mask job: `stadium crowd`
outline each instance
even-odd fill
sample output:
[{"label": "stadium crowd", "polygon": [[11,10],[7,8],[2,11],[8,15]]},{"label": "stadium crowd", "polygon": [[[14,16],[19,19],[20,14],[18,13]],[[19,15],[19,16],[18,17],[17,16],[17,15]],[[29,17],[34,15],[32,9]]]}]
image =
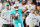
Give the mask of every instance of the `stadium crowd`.
[{"label": "stadium crowd", "polygon": [[4,0],[3,2],[0,0],[0,27],[40,27],[40,0]]}]

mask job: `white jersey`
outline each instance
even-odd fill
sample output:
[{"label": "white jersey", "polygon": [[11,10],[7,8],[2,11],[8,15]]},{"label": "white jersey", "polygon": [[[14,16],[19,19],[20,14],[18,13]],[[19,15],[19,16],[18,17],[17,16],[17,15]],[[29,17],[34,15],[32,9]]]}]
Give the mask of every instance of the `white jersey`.
[{"label": "white jersey", "polygon": [[30,13],[29,12],[29,16],[34,16],[34,14]]},{"label": "white jersey", "polygon": [[28,10],[25,12],[30,12],[30,11],[32,8],[32,4],[28,4],[24,6],[27,6]]},{"label": "white jersey", "polygon": [[25,9],[25,5],[21,6],[23,5],[20,6],[21,9]]},{"label": "white jersey", "polygon": [[32,24],[33,24],[32,18],[29,16],[27,17],[26,18],[26,23],[27,25]]},{"label": "white jersey", "polygon": [[35,10],[35,5],[32,5],[32,9]]},{"label": "white jersey", "polygon": [[2,27],[5,21],[5,20],[0,17],[0,27]]},{"label": "white jersey", "polygon": [[32,18],[34,18],[34,15],[30,13],[28,17],[26,17],[26,23],[27,25],[32,24],[33,24]]},{"label": "white jersey", "polygon": [[11,11],[15,10],[14,9],[14,5],[12,6],[11,7]]},{"label": "white jersey", "polygon": [[8,18],[8,22],[4,23],[7,24],[11,23],[10,22],[10,10],[8,10],[4,9],[1,14],[1,17],[5,20],[7,18]]},{"label": "white jersey", "polygon": [[34,15],[36,16],[32,19],[34,24],[34,25],[39,26],[40,18],[40,16],[38,15]]}]

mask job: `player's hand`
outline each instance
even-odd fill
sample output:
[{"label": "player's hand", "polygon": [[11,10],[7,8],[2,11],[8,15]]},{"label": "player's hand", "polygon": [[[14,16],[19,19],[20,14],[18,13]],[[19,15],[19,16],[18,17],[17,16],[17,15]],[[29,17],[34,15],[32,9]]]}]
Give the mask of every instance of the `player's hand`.
[{"label": "player's hand", "polygon": [[24,18],[21,19],[24,20]]},{"label": "player's hand", "polygon": [[14,15],[12,15],[13,19],[14,19],[18,18]]}]

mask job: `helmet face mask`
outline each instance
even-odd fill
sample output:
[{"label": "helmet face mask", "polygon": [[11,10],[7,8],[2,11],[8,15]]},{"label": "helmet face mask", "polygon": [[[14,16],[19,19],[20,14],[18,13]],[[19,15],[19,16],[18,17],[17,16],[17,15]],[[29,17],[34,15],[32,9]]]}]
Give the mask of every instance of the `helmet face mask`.
[{"label": "helmet face mask", "polygon": [[18,9],[14,9],[17,11],[18,11]]},{"label": "helmet face mask", "polygon": [[17,6],[15,7],[14,7],[17,12],[18,10],[18,6]]}]

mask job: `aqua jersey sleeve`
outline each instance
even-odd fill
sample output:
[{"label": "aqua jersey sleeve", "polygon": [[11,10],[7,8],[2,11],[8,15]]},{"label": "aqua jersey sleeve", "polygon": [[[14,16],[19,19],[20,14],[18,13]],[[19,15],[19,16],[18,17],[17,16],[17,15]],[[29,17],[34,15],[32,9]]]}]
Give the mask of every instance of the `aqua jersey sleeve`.
[{"label": "aqua jersey sleeve", "polygon": [[19,10],[21,13],[23,9],[19,9]]},{"label": "aqua jersey sleeve", "polygon": [[11,10],[11,15],[14,14],[15,14],[15,10],[13,10],[12,12]]}]

